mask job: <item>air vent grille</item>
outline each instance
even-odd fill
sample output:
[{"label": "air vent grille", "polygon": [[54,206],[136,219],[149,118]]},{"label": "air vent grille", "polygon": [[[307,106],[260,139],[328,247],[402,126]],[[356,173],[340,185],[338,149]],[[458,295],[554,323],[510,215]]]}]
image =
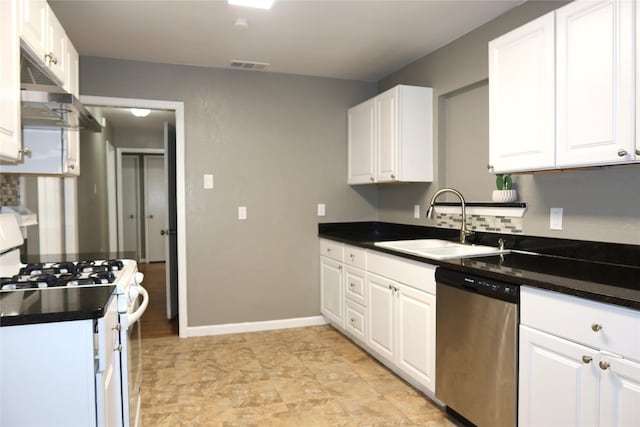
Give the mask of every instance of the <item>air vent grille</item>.
[{"label": "air vent grille", "polygon": [[270,63],[257,62],[253,61],[239,60],[232,60],[230,64],[231,68],[236,69],[250,70],[261,71],[266,69],[270,64]]},{"label": "air vent grille", "polygon": [[24,84],[50,85],[56,86],[55,81],[47,74],[43,70],[39,65],[28,56],[23,53],[21,55],[21,83]]}]

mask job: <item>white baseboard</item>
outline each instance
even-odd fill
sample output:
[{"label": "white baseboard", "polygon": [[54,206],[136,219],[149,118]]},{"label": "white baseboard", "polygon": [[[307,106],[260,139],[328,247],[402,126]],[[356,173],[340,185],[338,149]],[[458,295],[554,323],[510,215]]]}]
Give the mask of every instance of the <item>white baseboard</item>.
[{"label": "white baseboard", "polygon": [[329,322],[322,316],[312,316],[309,317],[264,321],[227,324],[190,327],[186,327],[184,333],[181,338],[218,335],[234,333],[255,332],[260,331],[292,328],[323,325]]}]

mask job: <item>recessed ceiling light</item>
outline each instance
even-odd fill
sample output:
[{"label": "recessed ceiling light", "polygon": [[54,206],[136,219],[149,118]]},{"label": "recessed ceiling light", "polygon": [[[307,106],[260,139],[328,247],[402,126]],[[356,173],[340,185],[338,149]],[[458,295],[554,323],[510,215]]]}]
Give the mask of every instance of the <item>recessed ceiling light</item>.
[{"label": "recessed ceiling light", "polygon": [[254,8],[265,9],[269,9],[273,6],[274,0],[227,0],[230,5],[250,7]]},{"label": "recessed ceiling light", "polygon": [[130,111],[134,116],[139,117],[145,117],[149,115],[150,113],[150,109],[132,108],[130,108]]}]

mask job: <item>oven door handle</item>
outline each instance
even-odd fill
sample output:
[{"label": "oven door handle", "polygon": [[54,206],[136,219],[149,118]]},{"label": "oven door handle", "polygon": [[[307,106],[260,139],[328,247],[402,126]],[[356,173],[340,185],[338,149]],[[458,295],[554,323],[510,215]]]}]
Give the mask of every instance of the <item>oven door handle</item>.
[{"label": "oven door handle", "polygon": [[142,285],[138,285],[139,292],[143,298],[141,303],[139,307],[133,312],[128,315],[128,322],[129,328],[139,320],[139,319],[145,311],[148,305],[149,301],[149,295],[146,289]]}]

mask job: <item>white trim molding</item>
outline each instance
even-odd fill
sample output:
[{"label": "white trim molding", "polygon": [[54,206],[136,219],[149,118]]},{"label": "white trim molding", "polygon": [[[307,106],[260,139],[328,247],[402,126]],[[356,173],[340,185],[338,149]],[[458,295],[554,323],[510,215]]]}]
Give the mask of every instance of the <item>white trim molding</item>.
[{"label": "white trim molding", "polygon": [[189,327],[185,328],[184,335],[181,327],[180,338],[218,335],[236,333],[256,332],[271,330],[303,327],[324,325],[330,323],[322,316],[307,317],[264,321],[235,323],[227,324]]},{"label": "white trim molding", "polygon": [[171,110],[175,111],[176,139],[176,189],[178,253],[178,293],[179,305],[178,309],[179,321],[179,337],[186,337],[188,321],[187,277],[186,208],[185,169],[185,131],[184,102],[142,99],[106,97],[100,96],[91,96],[81,95],[81,102],[85,105],[105,106],[131,108],[145,108]]}]

